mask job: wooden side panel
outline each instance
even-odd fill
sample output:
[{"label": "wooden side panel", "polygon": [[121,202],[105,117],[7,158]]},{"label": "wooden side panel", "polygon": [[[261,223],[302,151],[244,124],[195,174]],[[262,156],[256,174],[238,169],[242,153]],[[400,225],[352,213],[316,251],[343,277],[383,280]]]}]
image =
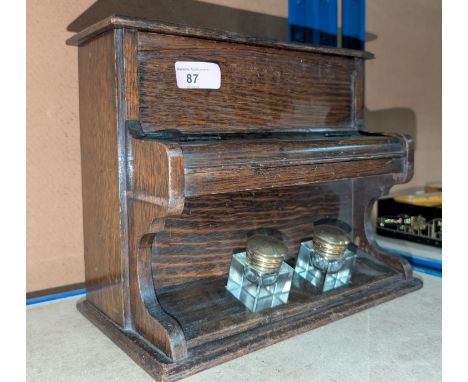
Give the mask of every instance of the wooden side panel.
[{"label": "wooden side panel", "polygon": [[113,320],[122,325],[124,321],[124,304],[121,280],[122,276],[121,253],[121,225],[119,209],[118,134],[116,103],[116,76],[115,65],[114,32],[112,31],[94,39],[79,48],[80,110],[82,178],[83,198],[84,240],[85,272],[86,277],[87,299]]},{"label": "wooden side panel", "polygon": [[153,247],[153,275],[156,288],[165,287],[227,274],[233,253],[244,248],[248,234],[259,229],[272,229],[280,232],[288,246],[290,257],[295,257],[298,252],[300,241],[311,237],[314,222],[321,218],[335,218],[347,224],[351,225],[351,188],[349,180],[316,186],[276,189],[265,191],[232,193],[185,199],[184,212],[180,216],[167,218],[164,230],[156,235]]},{"label": "wooden side panel", "polygon": [[[304,131],[330,129],[353,129],[353,105],[355,66],[354,58],[236,44],[188,37],[161,35],[153,33],[139,33],[139,46],[140,116],[144,130],[159,130],[174,129],[186,133],[284,131]],[[221,70],[221,88],[217,90],[209,89],[181,89],[177,87],[174,65],[176,61],[204,61],[217,63]]]}]

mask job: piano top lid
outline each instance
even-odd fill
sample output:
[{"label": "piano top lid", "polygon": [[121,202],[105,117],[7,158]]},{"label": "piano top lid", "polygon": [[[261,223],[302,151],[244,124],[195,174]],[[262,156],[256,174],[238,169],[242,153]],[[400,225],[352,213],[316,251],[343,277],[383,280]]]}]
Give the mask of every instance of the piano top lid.
[{"label": "piano top lid", "polygon": [[86,28],[66,41],[68,45],[78,46],[83,44],[96,36],[109,30],[122,28],[135,29],[141,31],[200,38],[236,43],[298,51],[311,52],[334,55],[345,56],[369,59],[375,57],[371,52],[357,50],[319,46],[253,37],[225,31],[217,31],[203,28],[199,28],[164,22],[154,21],[124,16],[112,15]]}]

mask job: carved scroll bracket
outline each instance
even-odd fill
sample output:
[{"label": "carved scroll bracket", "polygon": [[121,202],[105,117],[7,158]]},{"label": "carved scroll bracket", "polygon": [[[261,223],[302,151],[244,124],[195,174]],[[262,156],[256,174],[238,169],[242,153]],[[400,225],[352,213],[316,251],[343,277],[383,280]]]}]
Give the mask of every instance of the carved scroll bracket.
[{"label": "carved scroll bracket", "polygon": [[374,180],[368,179],[357,179],[353,180],[353,193],[354,197],[353,204],[353,216],[354,240],[358,247],[401,271],[406,279],[412,278],[412,270],[411,266],[407,260],[398,256],[385,253],[383,249],[378,244],[376,240],[371,218],[371,214],[374,203],[382,196],[386,195],[391,187],[396,183],[394,177],[392,175],[384,177],[379,177]]},{"label": "carved scroll bracket", "polygon": [[[405,146],[406,157],[403,163],[403,167],[399,173],[364,179],[361,178],[353,179],[353,214],[354,239],[357,245],[362,249],[370,253],[403,272],[404,277],[408,279],[412,277],[412,268],[408,261],[398,256],[387,254],[378,244],[376,240],[371,218],[372,209],[376,201],[382,196],[387,195],[392,186],[409,182],[413,176],[414,172],[414,141],[410,136],[401,134],[394,133],[392,134],[379,134],[377,135],[396,136],[404,142]],[[370,135],[376,134],[363,132],[363,134]]]},{"label": "carved scroll bracket", "polygon": [[183,156],[177,144],[163,144],[159,142],[132,139],[132,158],[128,161],[131,173],[131,187],[127,194],[129,210],[129,245],[130,287],[132,298],[131,312],[133,325],[137,331],[152,343],[157,345],[162,352],[173,361],[185,358],[187,354],[187,348],[185,338],[181,328],[177,321],[163,310],[158,301],[155,291],[151,268],[151,251],[154,238],[157,233],[163,230],[166,217],[181,214],[184,206],[184,197]]}]

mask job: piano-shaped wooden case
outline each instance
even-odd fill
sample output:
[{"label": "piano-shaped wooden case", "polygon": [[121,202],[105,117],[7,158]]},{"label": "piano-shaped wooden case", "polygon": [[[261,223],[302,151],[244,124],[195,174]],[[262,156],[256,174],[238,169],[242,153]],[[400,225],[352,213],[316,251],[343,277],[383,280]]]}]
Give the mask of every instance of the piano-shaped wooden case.
[{"label": "piano-shaped wooden case", "polygon": [[[364,131],[363,110],[364,88],[364,60],[373,56],[364,52],[262,40],[204,30],[113,16],[79,33],[67,42],[79,46],[79,86],[86,285],[86,301],[79,303],[79,310],[156,379],[175,380],[407,293],[422,287],[406,260],[383,253],[375,242],[369,217],[373,203],[395,184],[407,182],[413,174],[413,142],[408,136],[373,134]],[[292,290],[287,304],[255,314],[250,312],[225,289],[232,254],[244,248],[248,233],[256,230],[273,229],[283,233],[288,247],[288,261],[293,267],[301,241],[310,239],[315,223],[327,221],[346,227],[360,252],[350,285],[320,294],[305,287]],[[176,61],[215,62],[221,67],[221,89],[178,89],[174,66]]]}]

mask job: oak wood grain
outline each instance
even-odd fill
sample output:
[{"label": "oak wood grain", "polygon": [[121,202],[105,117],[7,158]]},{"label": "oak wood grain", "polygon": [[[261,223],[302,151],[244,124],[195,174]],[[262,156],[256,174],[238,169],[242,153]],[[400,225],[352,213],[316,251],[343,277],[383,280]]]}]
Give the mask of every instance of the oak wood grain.
[{"label": "oak wood grain", "polygon": [[87,41],[109,30],[120,29],[136,30],[169,35],[188,36],[218,41],[225,41],[256,46],[267,47],[313,52],[330,55],[335,55],[365,58],[373,58],[373,53],[357,50],[319,46],[273,40],[264,39],[252,36],[246,36],[222,31],[191,27],[187,26],[158,21],[154,21],[131,17],[118,15],[112,15],[88,27],[67,40],[67,44],[79,46],[83,44]]},{"label": "oak wood grain", "polygon": [[[407,261],[388,255],[376,246],[370,224],[370,211],[373,200],[387,193],[392,185],[409,181],[413,172],[414,150],[412,139],[399,135],[375,135],[364,132],[364,61],[368,53],[261,40],[210,31],[113,16],[79,33],[69,42],[79,44],[80,106],[87,300],[79,309],[126,351],[156,379],[175,380],[422,287],[422,282],[414,277]],[[247,238],[254,233],[267,231],[282,238],[288,247],[287,261],[294,264],[301,241],[310,239],[315,225],[326,221],[346,228],[361,253],[351,286],[320,295],[299,282],[292,293],[290,303],[254,316],[226,293],[224,287],[232,254],[243,249]],[[219,63],[222,71],[222,86],[219,91],[201,90],[180,91],[175,85],[174,60],[201,60]],[[128,120],[143,128],[142,134],[130,134]]]},{"label": "oak wood grain", "polygon": [[131,147],[132,156],[129,165],[132,175],[128,194],[129,212],[130,286],[133,324],[136,331],[159,349],[168,357],[173,360],[184,359],[187,355],[186,342],[182,330],[177,322],[161,308],[156,296],[151,269],[151,257],[152,245],[155,235],[164,229],[165,222],[164,218],[170,215],[178,214],[182,211],[184,203],[183,190],[183,162],[180,150],[176,145],[165,145],[158,142],[148,142],[141,140],[131,140]]},{"label": "oak wood grain", "polygon": [[115,64],[114,33],[110,32],[96,38],[79,48],[79,72],[80,130],[82,177],[84,248],[87,299],[114,321],[122,325],[124,324],[124,303],[122,283],[121,233],[122,229],[119,211],[120,210],[118,156],[118,120],[115,102],[117,91]]},{"label": "oak wood grain", "polygon": [[[259,47],[203,40],[194,38],[140,33],[139,73],[141,106],[140,117],[144,130],[177,130],[184,133],[271,131],[307,131],[333,127],[337,129],[355,129],[352,117],[355,66],[353,57],[330,56],[325,59],[317,54],[276,49],[266,50]],[[181,89],[177,87],[174,64],[178,61],[195,61],[214,62],[221,67],[221,88],[217,90],[207,89]]]},{"label": "oak wood grain", "polygon": [[153,275],[156,288],[177,285],[212,277],[219,277],[227,274],[233,253],[245,247],[245,243],[249,234],[259,229],[277,230],[288,247],[288,257],[297,257],[300,241],[312,236],[314,222],[324,218],[337,219],[351,226],[351,185],[349,181],[344,181],[306,187],[282,188],[268,190],[209,195],[185,199],[184,209],[181,215],[168,217],[165,223],[165,228],[155,236],[152,261]]},{"label": "oak wood grain", "polygon": [[[331,291],[324,296],[320,291],[314,288],[297,275],[293,276],[292,287],[287,304],[256,313],[252,313],[226,290],[227,276],[198,281],[173,288],[167,288],[158,294],[158,298],[162,306],[175,317],[183,329],[188,346],[192,348],[262,326],[265,322],[272,323],[290,319],[307,311],[318,309],[325,304],[330,304],[343,301],[348,296],[361,293],[367,288],[373,287],[401,279],[401,275],[389,265],[379,261],[363,252],[359,252],[355,271],[350,285]],[[293,267],[295,262],[290,261]]]}]

